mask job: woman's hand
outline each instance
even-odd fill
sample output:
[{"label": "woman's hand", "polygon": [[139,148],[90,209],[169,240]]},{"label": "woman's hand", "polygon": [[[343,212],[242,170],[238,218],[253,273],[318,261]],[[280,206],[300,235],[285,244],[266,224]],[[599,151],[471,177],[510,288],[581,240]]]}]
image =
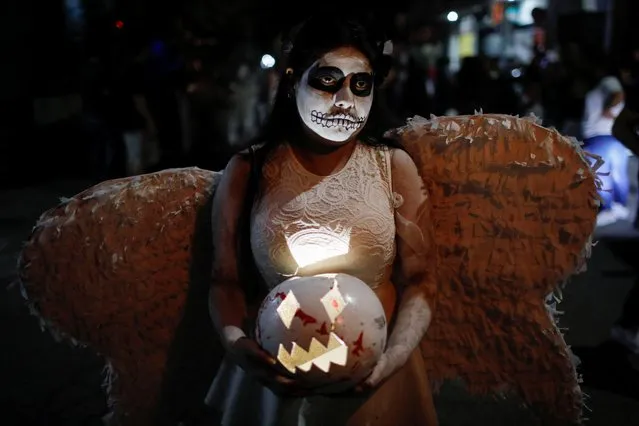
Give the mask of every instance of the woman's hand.
[{"label": "woman's hand", "polygon": [[353,397],[364,396],[376,390],[382,383],[396,372],[400,368],[404,365],[406,361],[398,357],[389,356],[389,352],[384,352],[371,372],[364,380],[352,387],[344,390],[344,381],[324,386],[316,389],[316,393],[331,397]]},{"label": "woman's hand", "polygon": [[366,380],[354,386],[344,390],[343,383],[339,382],[335,384],[325,386],[321,388],[317,389],[316,393],[324,396],[337,398],[344,397],[360,397],[365,396],[373,391],[377,388],[366,384]]},{"label": "woman's hand", "polygon": [[318,393],[322,393],[328,396],[333,396],[337,397],[344,396],[350,397],[363,396],[374,391],[386,380],[390,377],[406,363],[406,359],[400,354],[394,355],[388,351],[383,353],[372,371],[363,381],[351,388],[342,392],[335,393],[333,389],[339,389],[341,383],[332,384],[318,390]]},{"label": "woman's hand", "polygon": [[398,351],[391,348],[382,354],[376,365],[371,373],[360,386],[364,390],[370,390],[375,388],[391,376],[407,362],[409,354],[404,353],[407,351]]},{"label": "woman's hand", "polygon": [[276,359],[268,353],[262,349],[256,341],[247,337],[242,337],[236,341],[230,349],[230,354],[239,366],[262,384],[270,389],[279,396],[290,397],[302,397],[307,396],[313,393],[311,389],[286,374],[283,369],[279,367]]}]

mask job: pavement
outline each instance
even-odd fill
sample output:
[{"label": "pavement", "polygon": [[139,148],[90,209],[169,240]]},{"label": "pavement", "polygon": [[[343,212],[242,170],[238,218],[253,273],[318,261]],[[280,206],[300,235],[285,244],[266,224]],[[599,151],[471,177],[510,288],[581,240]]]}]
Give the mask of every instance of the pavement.
[{"label": "pavement", "polygon": [[[0,192],[0,288],[10,287],[0,298],[0,340],[3,344],[0,354],[0,406],[2,414],[0,424],[4,426],[99,426],[106,411],[106,398],[101,386],[103,362],[89,349],[75,348],[66,343],[58,343],[47,333],[41,331],[36,319],[28,313],[18,287],[14,285],[16,260],[22,244],[40,214],[57,203],[59,197],[70,197],[91,184],[86,180],[58,180],[47,183]],[[560,325],[567,328],[566,338],[582,361],[581,371],[584,377],[584,390],[588,395],[589,417],[588,426],[639,426],[639,360],[608,340],[610,327],[620,313],[624,299],[637,274],[631,267],[633,250],[639,243],[639,233],[632,231],[628,223],[619,223],[602,231],[600,243],[594,248],[588,271],[574,278],[566,290],[560,309],[565,312]],[[512,400],[479,398],[470,396],[457,384],[452,383],[445,386],[436,399],[441,426],[493,425],[498,426],[531,426],[540,424],[531,413]]]}]

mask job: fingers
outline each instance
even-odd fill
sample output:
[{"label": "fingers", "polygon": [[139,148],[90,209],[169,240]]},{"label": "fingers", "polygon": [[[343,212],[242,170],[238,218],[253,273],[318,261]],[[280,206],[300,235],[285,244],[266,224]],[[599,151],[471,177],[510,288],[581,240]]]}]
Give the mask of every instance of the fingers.
[{"label": "fingers", "polygon": [[280,375],[274,375],[276,376],[272,376],[274,381],[278,383],[279,384],[287,386],[292,386],[298,383],[294,380],[290,378]]},{"label": "fingers", "polygon": [[325,385],[321,386],[315,389],[315,392],[319,394],[324,394],[328,396],[334,395],[338,395],[342,393],[349,391],[345,386],[347,381],[343,380],[338,382]]},{"label": "fingers", "polygon": [[372,387],[377,385],[384,377],[386,373],[387,361],[387,356],[382,355],[379,360],[372,372],[369,376],[363,383],[364,386],[370,386]]},{"label": "fingers", "polygon": [[271,355],[267,352],[262,349],[254,340],[250,339],[245,339],[245,342],[242,343],[246,345],[248,350],[248,354],[254,359],[265,363],[269,365],[273,366],[277,365],[277,360]]},{"label": "fingers", "polygon": [[276,385],[279,387],[292,387],[296,383],[290,379],[286,378],[283,376],[273,375],[273,373],[265,370],[262,370],[254,372],[254,376],[257,376],[258,380],[264,384],[268,386]]},{"label": "fingers", "polygon": [[279,364],[276,358],[275,358],[261,348],[254,340],[247,338],[240,338],[234,345],[235,352],[241,355],[239,359],[243,359],[242,366],[245,370],[250,371],[251,375],[263,385],[269,388],[274,392],[283,396],[294,397],[299,397],[306,396],[310,393],[310,389],[304,386],[297,378],[285,376],[286,372],[283,368],[278,368]]},{"label": "fingers", "polygon": [[363,394],[371,392],[377,387],[372,385],[371,385],[365,382],[362,383],[356,386],[355,391],[358,394]]},{"label": "fingers", "polygon": [[277,365],[278,361],[272,356],[266,352],[260,349],[260,350],[253,354],[257,357],[256,358],[265,363],[273,367]]},{"label": "fingers", "polygon": [[315,393],[320,394],[326,397],[332,398],[355,397],[360,397],[374,390],[374,388],[370,386],[364,384],[360,384],[355,386],[347,388],[342,387],[337,389],[331,385],[327,386],[315,391]]}]

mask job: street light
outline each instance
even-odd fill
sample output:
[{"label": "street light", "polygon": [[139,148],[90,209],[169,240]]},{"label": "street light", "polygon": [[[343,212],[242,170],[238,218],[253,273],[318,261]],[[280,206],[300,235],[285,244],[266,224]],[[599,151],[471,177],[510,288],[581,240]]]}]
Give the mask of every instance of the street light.
[{"label": "street light", "polygon": [[267,69],[272,68],[275,64],[275,58],[269,54],[264,54],[261,59],[260,64],[261,68],[263,69]]}]

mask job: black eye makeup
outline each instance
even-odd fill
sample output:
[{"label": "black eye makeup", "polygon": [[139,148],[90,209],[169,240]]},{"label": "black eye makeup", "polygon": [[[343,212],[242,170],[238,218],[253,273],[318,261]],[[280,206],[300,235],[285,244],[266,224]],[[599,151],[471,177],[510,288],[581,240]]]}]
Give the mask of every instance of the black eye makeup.
[{"label": "black eye makeup", "polygon": [[336,93],[341,87],[345,77],[343,73],[339,68],[333,67],[315,67],[309,71],[308,78],[308,84],[313,88],[331,93]]},{"label": "black eye makeup", "polygon": [[370,95],[373,85],[373,77],[371,73],[357,73],[353,74],[350,80],[350,87],[352,92],[357,96],[366,96]]},{"label": "black eye makeup", "polygon": [[[315,89],[331,93],[337,93],[342,87],[346,79],[343,72],[338,67],[320,67],[316,66],[308,72],[308,84]],[[350,80],[350,88],[354,95],[363,97],[370,95],[373,84],[373,77],[371,73],[362,72],[353,74]]]}]

